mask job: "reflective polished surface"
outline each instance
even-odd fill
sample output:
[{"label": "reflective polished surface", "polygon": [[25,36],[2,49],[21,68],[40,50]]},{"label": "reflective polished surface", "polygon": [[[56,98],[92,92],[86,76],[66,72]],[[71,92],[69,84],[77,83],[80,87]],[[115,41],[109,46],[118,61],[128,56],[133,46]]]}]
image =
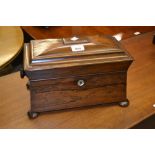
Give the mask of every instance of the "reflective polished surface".
[{"label": "reflective polished surface", "polygon": [[14,60],[21,50],[21,49],[23,45],[24,40],[23,33],[20,27],[14,26],[0,26],[0,69],[2,69],[6,66],[13,60]]},{"label": "reflective polished surface", "polygon": [[22,26],[22,29],[33,38],[36,39],[41,39],[54,38],[58,38],[78,36],[85,36],[101,34],[104,35],[113,35],[118,39],[116,40],[121,40],[129,38],[143,33],[150,32],[155,30],[155,26],[50,26],[47,28],[46,28],[42,26]]}]

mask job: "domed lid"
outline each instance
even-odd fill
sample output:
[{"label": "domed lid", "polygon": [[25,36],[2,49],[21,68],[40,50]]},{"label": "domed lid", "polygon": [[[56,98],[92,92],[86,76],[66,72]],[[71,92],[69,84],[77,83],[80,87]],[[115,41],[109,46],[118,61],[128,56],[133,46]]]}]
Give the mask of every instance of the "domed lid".
[{"label": "domed lid", "polygon": [[117,61],[128,61],[133,59],[131,57],[114,37],[107,36],[103,36],[95,35],[97,36],[79,37],[66,38],[54,39],[32,40],[31,40],[30,44],[26,44],[25,47],[24,69],[29,71],[34,70],[40,70],[47,69],[60,68],[74,66],[87,65],[91,64],[106,63]]}]

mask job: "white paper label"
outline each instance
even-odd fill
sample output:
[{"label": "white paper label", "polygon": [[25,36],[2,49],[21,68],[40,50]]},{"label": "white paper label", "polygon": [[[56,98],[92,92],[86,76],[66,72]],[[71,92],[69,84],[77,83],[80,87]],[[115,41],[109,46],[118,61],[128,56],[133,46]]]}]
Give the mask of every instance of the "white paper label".
[{"label": "white paper label", "polygon": [[73,52],[78,52],[86,50],[85,49],[83,45],[72,45],[71,48]]}]

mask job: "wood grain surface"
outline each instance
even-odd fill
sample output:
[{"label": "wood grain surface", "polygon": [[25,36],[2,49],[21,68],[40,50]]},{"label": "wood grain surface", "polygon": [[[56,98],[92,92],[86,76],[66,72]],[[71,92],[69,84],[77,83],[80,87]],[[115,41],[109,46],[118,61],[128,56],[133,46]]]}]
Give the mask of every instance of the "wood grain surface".
[{"label": "wood grain surface", "polygon": [[62,110],[41,115],[36,119],[30,121],[26,114],[29,109],[30,105],[30,97],[29,92],[26,88],[27,79],[20,79],[19,73],[14,73],[8,76],[0,77],[0,128],[130,128],[141,121],[155,113],[155,109],[153,106],[155,102],[155,45],[152,44],[153,35],[155,32],[152,32],[144,34],[138,36],[123,40],[122,43],[129,52],[134,58],[135,60],[129,69],[128,75],[127,86],[127,95],[130,102],[129,107],[125,108],[120,107],[116,105],[105,106],[96,106],[84,108],[80,108],[69,110]]},{"label": "wood grain surface", "polygon": [[[73,38],[33,40],[29,44],[25,43],[24,58],[24,71],[26,75],[30,80],[30,86],[31,103],[31,107],[29,115],[32,119],[36,116],[36,112],[44,112],[58,110],[88,106],[109,103],[109,104],[113,103],[120,104],[124,103],[128,104],[126,96],[126,77],[121,79],[121,85],[120,83],[120,79],[113,76],[116,73],[118,78],[122,74],[127,74],[127,70],[129,66],[133,61],[133,59],[114,37],[102,35],[96,35],[94,36],[81,37],[74,42]],[[79,46],[82,44],[84,50],[76,52],[71,49],[72,46]],[[37,87],[33,86],[33,82],[37,83]],[[62,74],[56,78],[55,80],[57,73]],[[112,66],[121,66],[116,69]],[[37,78],[35,80],[31,80],[34,76]],[[40,78],[40,75],[44,75],[44,77]],[[82,85],[77,82],[82,81]],[[105,75],[109,77],[104,79]],[[115,77],[115,83],[112,81]],[[87,68],[90,69],[88,74]],[[46,80],[47,85],[44,84]],[[96,74],[93,74],[95,70]],[[66,78],[62,78],[63,75]],[[105,70],[110,70],[110,72]],[[53,81],[53,84],[50,82]]]},{"label": "wood grain surface", "polygon": [[116,35],[116,34],[123,39],[129,38],[135,36],[135,32],[145,33],[148,32],[155,31],[155,26],[50,26],[46,29],[45,27],[37,26],[22,26],[22,29],[33,38],[35,39],[39,39],[56,38],[66,37],[77,36],[84,36],[100,34]]}]

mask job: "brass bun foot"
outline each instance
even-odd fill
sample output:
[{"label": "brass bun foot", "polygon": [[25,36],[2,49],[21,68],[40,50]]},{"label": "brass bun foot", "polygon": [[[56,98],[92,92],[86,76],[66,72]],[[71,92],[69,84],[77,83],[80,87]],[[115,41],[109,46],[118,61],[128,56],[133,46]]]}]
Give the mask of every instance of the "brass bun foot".
[{"label": "brass bun foot", "polygon": [[119,106],[124,107],[128,107],[129,105],[129,101],[128,100],[126,101],[119,102]]},{"label": "brass bun foot", "polygon": [[34,119],[38,117],[39,113],[35,112],[28,111],[30,112],[27,113],[29,118],[32,119]]}]

